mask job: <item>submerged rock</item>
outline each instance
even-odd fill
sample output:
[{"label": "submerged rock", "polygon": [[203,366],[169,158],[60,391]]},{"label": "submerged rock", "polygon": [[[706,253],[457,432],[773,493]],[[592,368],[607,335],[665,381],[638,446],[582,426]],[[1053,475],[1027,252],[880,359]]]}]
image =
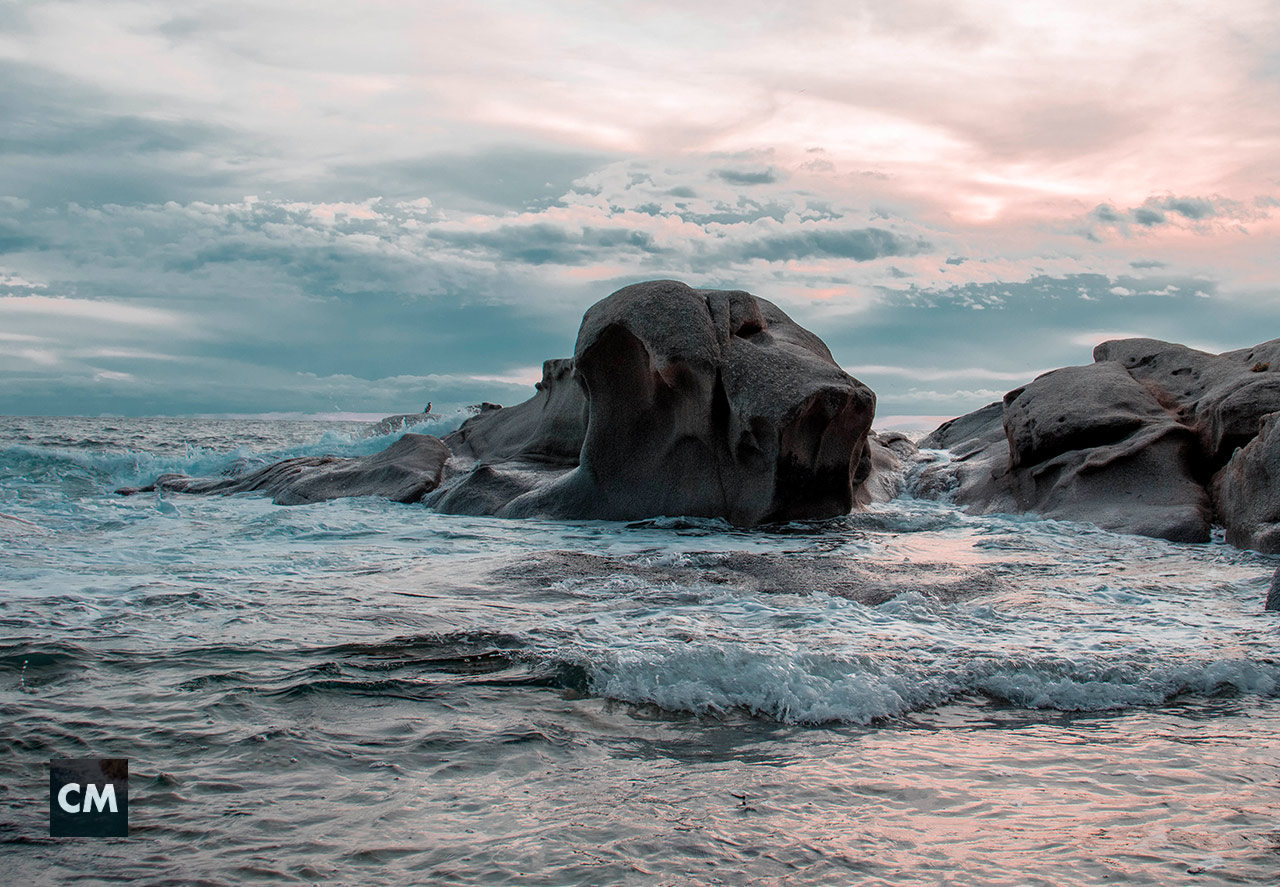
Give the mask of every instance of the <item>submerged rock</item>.
[{"label": "submerged rock", "polygon": [[304,504],[345,497],[379,496],[401,502],[416,502],[440,483],[443,466],[451,454],[441,441],[428,435],[406,434],[386,449],[374,455],[356,458],[342,458],[331,456],[293,458],[232,478],[195,478],[174,474],[161,475],[153,485],[140,488],[123,488],[117,492],[124,494],[165,490],[178,492],[229,494],[255,492],[269,494],[277,504],[288,505]]},{"label": "submerged rock", "polygon": [[986,567],[916,559],[900,564],[878,563],[869,568],[848,555],[813,552],[802,558],[781,552],[758,551],[691,552],[675,561],[653,559],[650,555],[602,555],[575,551],[551,550],[526,553],[517,563],[500,565],[486,574],[487,583],[503,587],[535,589],[581,585],[601,585],[618,577],[637,578],[652,586],[675,585],[686,587],[737,587],[761,594],[811,594],[816,590],[876,607],[905,593],[946,602],[966,601],[1007,590],[1007,583],[997,572]]},{"label": "submerged rock", "polygon": [[1269,535],[1280,520],[1280,498],[1271,477],[1270,437],[1255,443],[1263,417],[1280,409],[1280,375],[1269,371],[1272,360],[1280,369],[1280,340],[1218,356],[1149,338],[1104,342],[1094,350],[1094,364],[1055,370],[1005,395],[1003,401],[946,423],[921,442],[922,447],[950,449],[950,459],[935,462],[920,470],[916,487],[925,495],[948,495],[974,512],[1034,512],[1050,517],[1092,522],[1104,528],[1180,541],[1208,541],[1213,520],[1227,525],[1229,540],[1248,547],[1280,546],[1280,533]]}]

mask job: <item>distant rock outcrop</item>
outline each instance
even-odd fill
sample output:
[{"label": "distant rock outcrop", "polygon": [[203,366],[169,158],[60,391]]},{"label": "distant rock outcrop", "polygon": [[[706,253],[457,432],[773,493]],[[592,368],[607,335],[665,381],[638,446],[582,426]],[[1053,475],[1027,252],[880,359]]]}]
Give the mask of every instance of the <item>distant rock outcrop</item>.
[{"label": "distant rock outcrop", "polygon": [[387,416],[369,428],[367,435],[372,436],[381,436],[412,427],[421,423],[441,419],[440,415],[433,413],[420,413],[402,414]]},{"label": "distant rock outcrop", "polygon": [[1105,528],[1180,541],[1207,541],[1213,521],[1225,525],[1229,542],[1266,551],[1280,551],[1280,463],[1272,414],[1280,410],[1280,366],[1280,340],[1218,356],[1149,338],[1104,342],[1094,350],[1094,364],[1052,371],[1009,393],[1000,402],[945,424],[920,442],[922,447],[950,449],[950,459],[933,462],[918,473],[917,488],[922,495],[945,495],[977,512],[1035,512],[1048,517],[1088,521]]}]

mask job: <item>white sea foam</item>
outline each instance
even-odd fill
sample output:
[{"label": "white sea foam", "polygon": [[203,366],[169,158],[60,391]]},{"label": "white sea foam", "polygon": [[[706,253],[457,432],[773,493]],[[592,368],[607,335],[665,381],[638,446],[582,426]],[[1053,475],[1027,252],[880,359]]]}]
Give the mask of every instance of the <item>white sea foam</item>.
[{"label": "white sea foam", "polygon": [[1162,666],[1147,662],[1116,665],[998,657],[953,663],[952,669],[886,665],[871,659],[860,661],[811,655],[768,654],[748,647],[692,645],[685,649],[675,648],[617,652],[590,669],[593,690],[603,696],[633,703],[651,703],[667,709],[703,713],[739,709],[791,723],[839,722],[864,724],[972,696],[985,696],[1027,708],[1066,711],[1101,711],[1162,704],[1182,694],[1208,695],[1229,693],[1274,697],[1280,684],[1280,666],[1241,660],[1222,660]]}]

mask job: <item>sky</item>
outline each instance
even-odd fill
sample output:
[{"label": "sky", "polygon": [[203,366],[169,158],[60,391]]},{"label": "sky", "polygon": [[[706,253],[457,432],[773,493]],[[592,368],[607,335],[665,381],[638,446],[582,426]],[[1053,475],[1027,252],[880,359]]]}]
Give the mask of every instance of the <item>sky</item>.
[{"label": "sky", "polygon": [[582,311],[620,286],[654,277],[749,291],[774,302],[825,340],[839,364],[877,391],[880,417],[949,417],[977,408],[1050,368],[1086,362],[1103,339],[1143,334],[1220,352],[1280,336],[1280,0],[1031,2],[1027,0],[778,2],[325,2],[6,2],[0,17],[0,414],[103,415],[391,413],[530,397],[544,359],[571,355]]}]

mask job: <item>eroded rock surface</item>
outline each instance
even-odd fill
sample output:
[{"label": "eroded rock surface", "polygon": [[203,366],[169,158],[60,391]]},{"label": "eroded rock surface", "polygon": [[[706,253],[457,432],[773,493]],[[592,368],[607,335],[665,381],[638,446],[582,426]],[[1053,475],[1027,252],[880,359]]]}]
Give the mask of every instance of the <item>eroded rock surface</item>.
[{"label": "eroded rock surface", "polygon": [[1002,401],[945,424],[921,442],[922,448],[946,448],[950,455],[925,466],[918,474],[917,491],[924,495],[947,496],[977,512],[1035,512],[1049,517],[1089,521],[1109,529],[1182,541],[1207,541],[1213,521],[1228,526],[1228,539],[1245,546],[1273,550],[1269,527],[1280,521],[1279,491],[1268,466],[1275,465],[1270,437],[1256,441],[1263,417],[1280,409],[1280,366],[1280,339],[1219,356],[1149,338],[1104,342],[1094,350],[1094,364],[1056,370],[1006,394]]},{"label": "eroded rock surface", "polygon": [[[660,515],[723,517],[737,525],[832,516],[849,512],[872,467],[867,437],[874,411],[874,393],[840,369],[823,343],[771,303],[742,291],[696,290],[675,281],[655,281],[624,288],[588,309],[579,332],[571,371],[580,393],[560,392],[569,368],[559,364],[550,385],[526,404],[469,421],[448,443],[488,468],[488,490],[499,484],[518,490],[520,478],[540,462],[562,467],[571,464],[573,433],[582,428],[581,444],[572,469],[511,499],[496,512],[500,515],[598,519],[628,519]],[[437,499],[436,508],[451,510],[449,493]],[[577,424],[580,407],[585,407],[584,422]]]},{"label": "eroded rock surface", "polygon": [[1280,338],[1253,347],[1216,355],[1152,339],[1125,339],[1105,342],[1094,348],[1094,361],[1115,361],[1134,377],[1162,395],[1184,423],[1196,430],[1202,441],[1201,447],[1207,459],[1217,465],[1228,459],[1236,448],[1245,445],[1258,434],[1261,417],[1280,410]]}]

